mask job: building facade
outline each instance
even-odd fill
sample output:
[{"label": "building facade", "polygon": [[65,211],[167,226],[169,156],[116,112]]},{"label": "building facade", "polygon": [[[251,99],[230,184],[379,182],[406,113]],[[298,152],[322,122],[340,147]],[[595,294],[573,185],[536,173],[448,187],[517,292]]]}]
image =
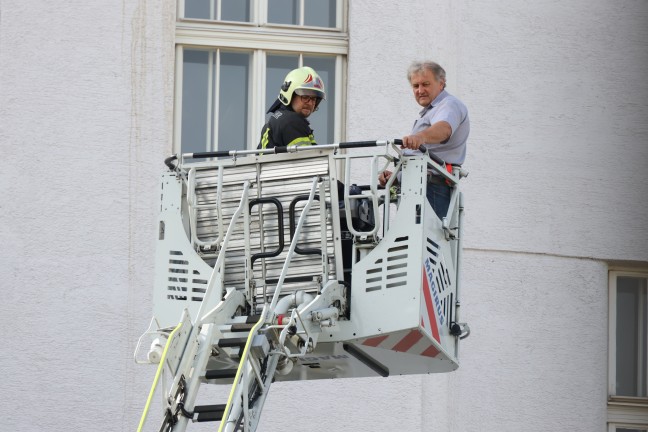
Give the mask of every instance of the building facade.
[{"label": "building facade", "polygon": [[[648,3],[642,0],[542,2],[418,0],[406,4],[360,0],[145,1],[63,2],[1,0],[0,5],[0,145],[7,164],[1,181],[2,313],[7,334],[0,361],[6,399],[0,411],[7,431],[135,431],[156,369],[135,364],[132,357],[137,339],[150,322],[159,179],[165,157],[174,152],[256,147],[267,109],[285,72],[305,63],[321,71],[327,86],[327,100],[312,120],[319,142],[397,138],[408,133],[418,110],[406,80],[406,68],[413,59],[434,59],[447,69],[449,91],[467,103],[472,125],[464,185],[466,200],[462,316],[473,332],[461,345],[461,368],[451,374],[276,384],[271,389],[259,430],[364,431],[648,431],[648,327],[648,186],[643,174],[648,164],[648,85],[644,68],[648,63]],[[213,425],[196,425],[189,430],[213,430]]]}]

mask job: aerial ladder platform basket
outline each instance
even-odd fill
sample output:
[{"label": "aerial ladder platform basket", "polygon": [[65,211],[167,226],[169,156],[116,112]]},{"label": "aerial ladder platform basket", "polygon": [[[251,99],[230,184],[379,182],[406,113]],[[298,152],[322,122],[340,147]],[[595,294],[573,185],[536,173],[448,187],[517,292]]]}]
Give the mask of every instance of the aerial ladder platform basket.
[{"label": "aerial ladder platform basket", "polygon": [[[194,421],[220,421],[219,431],[255,431],[272,381],[286,381],[450,372],[459,367],[459,341],[469,334],[468,326],[459,319],[459,302],[463,198],[458,183],[467,173],[457,166],[449,173],[443,161],[428,155],[403,156],[397,139],[300,147],[174,155],[165,161],[170,170],[162,175],[152,320],[149,328],[140,338],[135,354],[136,362],[159,364],[138,430],[143,428],[157,387],[162,394],[162,431],[183,431]],[[451,186],[451,200],[447,216],[439,219],[426,199],[427,176],[433,171]],[[229,398],[221,404],[197,405],[198,388],[204,384],[229,385]],[[377,183],[378,175],[393,163],[394,174],[383,189]]]}]

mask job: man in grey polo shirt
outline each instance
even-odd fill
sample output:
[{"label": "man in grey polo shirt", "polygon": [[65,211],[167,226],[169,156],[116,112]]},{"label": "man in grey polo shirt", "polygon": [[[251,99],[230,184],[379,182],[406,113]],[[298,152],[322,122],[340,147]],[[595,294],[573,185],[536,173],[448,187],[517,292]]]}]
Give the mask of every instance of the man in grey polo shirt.
[{"label": "man in grey polo shirt", "polygon": [[[460,100],[450,94],[445,90],[446,82],[445,70],[438,64],[430,61],[412,63],[408,70],[408,79],[411,85],[415,99],[423,108],[415,122],[411,134],[403,137],[404,155],[414,155],[423,152],[431,152],[451,165],[462,165],[466,155],[466,144],[470,129],[470,125],[467,108]],[[432,173],[428,175],[427,196],[428,200],[438,216],[442,218],[447,214],[450,198],[450,186],[438,175]],[[379,178],[380,185],[384,185],[392,174],[390,171],[384,171]]]}]

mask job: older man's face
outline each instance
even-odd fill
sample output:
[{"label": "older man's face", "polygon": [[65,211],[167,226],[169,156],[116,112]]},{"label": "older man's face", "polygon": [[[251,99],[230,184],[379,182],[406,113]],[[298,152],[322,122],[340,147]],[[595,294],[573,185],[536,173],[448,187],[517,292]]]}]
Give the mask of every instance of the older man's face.
[{"label": "older man's face", "polygon": [[417,73],[413,73],[411,76],[410,81],[415,98],[418,104],[424,107],[428,105],[443,91],[444,85],[443,81],[437,80],[433,73],[425,69]]}]

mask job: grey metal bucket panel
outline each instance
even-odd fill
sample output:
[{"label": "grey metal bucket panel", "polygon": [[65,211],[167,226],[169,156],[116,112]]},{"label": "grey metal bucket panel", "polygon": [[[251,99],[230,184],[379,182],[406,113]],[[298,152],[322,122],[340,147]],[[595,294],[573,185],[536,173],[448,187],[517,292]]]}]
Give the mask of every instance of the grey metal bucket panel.
[{"label": "grey metal bucket panel", "polygon": [[[249,198],[273,198],[279,201],[283,210],[282,220],[284,227],[283,237],[284,245],[283,251],[276,257],[258,259],[254,264],[252,278],[256,283],[258,295],[275,288],[265,281],[277,280],[285,262],[290,244],[290,205],[297,197],[309,195],[315,177],[320,177],[325,183],[325,197],[319,197],[319,186],[316,193],[319,199],[314,201],[304,220],[302,231],[298,239],[298,247],[305,249],[322,249],[321,228],[324,222],[326,230],[325,250],[328,256],[329,275],[323,276],[322,256],[318,255],[295,255],[290,265],[291,278],[308,278],[333,279],[336,273],[333,233],[330,210],[329,154],[318,157],[291,158],[283,161],[280,157],[242,158],[234,162],[230,160],[216,161],[212,164],[196,167],[194,193],[196,234],[201,241],[212,242],[217,240],[221,232],[226,232],[234,213],[239,205],[246,181],[251,183]],[[250,214],[249,237],[250,255],[276,250],[279,246],[277,208],[270,204],[260,204],[253,207]],[[226,253],[224,281],[227,286],[239,286],[245,279],[246,244],[243,223],[238,223],[234,228]],[[218,254],[217,250],[197,251],[212,266]],[[305,202],[297,202],[294,209],[293,221],[297,223]],[[327,215],[323,221],[320,210],[322,203],[328,203]],[[224,173],[219,183],[219,169]],[[289,290],[290,283],[284,288]]]}]

